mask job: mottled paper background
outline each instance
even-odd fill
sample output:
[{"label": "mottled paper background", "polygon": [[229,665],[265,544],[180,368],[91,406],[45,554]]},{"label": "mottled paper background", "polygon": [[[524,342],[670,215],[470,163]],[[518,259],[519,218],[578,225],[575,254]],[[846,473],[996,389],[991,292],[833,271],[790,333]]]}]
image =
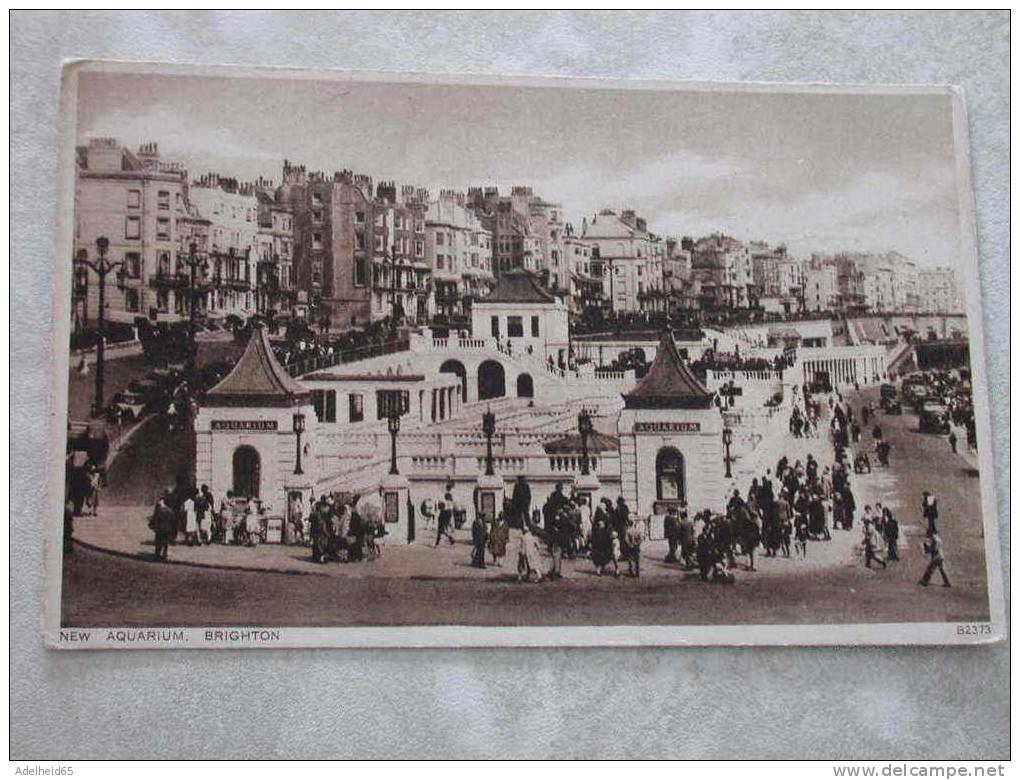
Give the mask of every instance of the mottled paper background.
[{"label": "mottled paper background", "polygon": [[1009,570],[1009,380],[1009,17],[1007,12],[543,13],[370,13],[316,14],[163,12],[66,14],[15,11],[11,18],[11,488],[11,754],[13,758],[422,757],[700,757],[1002,758],[1008,755],[1008,645],[948,649],[717,649],[408,651],[133,651],[64,653],[44,650],[40,634],[43,574],[40,532],[45,466],[39,454],[46,427],[58,91],[61,58],[81,57],[334,68],[671,79],[953,84],[964,87],[969,115],[977,209],[999,516],[1004,572]]}]

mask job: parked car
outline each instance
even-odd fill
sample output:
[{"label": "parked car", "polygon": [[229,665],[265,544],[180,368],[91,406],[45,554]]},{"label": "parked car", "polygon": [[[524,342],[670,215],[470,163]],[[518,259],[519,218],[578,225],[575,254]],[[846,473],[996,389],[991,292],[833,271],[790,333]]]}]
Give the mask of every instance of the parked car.
[{"label": "parked car", "polygon": [[107,409],[107,412],[110,419],[116,419],[118,412],[122,420],[127,421],[132,421],[138,419],[144,412],[146,408],[146,403],[143,397],[137,393],[128,391],[116,394]]},{"label": "parked car", "polygon": [[923,406],[919,415],[919,431],[927,433],[935,433],[939,434],[948,433],[950,429],[948,408],[944,406],[932,404]]},{"label": "parked car", "polygon": [[128,384],[128,391],[137,395],[142,398],[148,411],[156,411],[165,403],[167,396],[167,392],[162,383],[149,379],[142,380],[134,380]]}]

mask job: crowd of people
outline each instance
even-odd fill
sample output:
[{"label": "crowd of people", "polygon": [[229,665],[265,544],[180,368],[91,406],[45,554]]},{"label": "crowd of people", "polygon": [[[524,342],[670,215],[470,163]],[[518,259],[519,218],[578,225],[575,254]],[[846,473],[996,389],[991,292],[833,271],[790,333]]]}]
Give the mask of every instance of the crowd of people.
[{"label": "crowd of people", "polygon": [[[573,490],[568,494],[560,482],[541,507],[532,506],[531,488],[524,476],[518,476],[511,493],[494,517],[486,518],[479,503],[479,492],[475,492],[475,511],[471,529],[471,566],[484,569],[489,565],[502,567],[508,555],[519,582],[535,582],[562,577],[562,560],[590,558],[596,575],[619,576],[625,563],[628,576],[639,577],[641,546],[648,529],[633,517],[624,499],[619,496],[615,503],[608,497],[602,498],[593,509],[588,492]],[[456,506],[449,489],[438,505],[436,547],[447,537],[452,542],[449,530],[455,522]],[[550,561],[548,568],[544,562],[543,548]]]},{"label": "crowd of people", "polygon": [[179,485],[162,493],[149,519],[149,526],[155,534],[155,553],[157,560],[167,561],[170,545],[176,542],[188,546],[220,544],[253,547],[271,541],[310,548],[311,560],[316,563],[338,562],[343,563],[377,559],[381,554],[378,539],[386,534],[376,506],[359,507],[360,496],[337,493],[326,494],[314,501],[309,512],[305,513],[300,495],[291,496],[286,518],[274,514],[271,506],[255,497],[242,496],[230,491],[217,503],[207,484],[197,488]]},{"label": "crowd of people", "polygon": [[285,366],[313,365],[315,361],[331,362],[350,362],[394,350],[403,344],[398,331],[393,328],[388,320],[381,320],[361,327],[354,327],[342,333],[321,332],[316,334],[306,327],[293,326],[288,329],[285,340],[273,342],[273,350],[277,359]]}]

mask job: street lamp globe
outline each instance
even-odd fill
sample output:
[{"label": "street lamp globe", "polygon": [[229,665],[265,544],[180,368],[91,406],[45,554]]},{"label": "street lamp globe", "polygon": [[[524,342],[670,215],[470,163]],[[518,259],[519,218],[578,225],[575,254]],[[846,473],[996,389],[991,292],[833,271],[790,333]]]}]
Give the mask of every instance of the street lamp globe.
[{"label": "street lamp globe", "polygon": [[106,252],[109,246],[109,240],[104,236],[99,236],[96,240],[96,244],[97,248],[101,254]]},{"label": "street lamp globe", "polygon": [[393,435],[398,434],[400,427],[400,419],[399,412],[395,409],[391,409],[390,413],[387,419],[388,431]]},{"label": "street lamp globe", "polygon": [[293,416],[293,428],[294,432],[299,434],[305,432],[305,415],[302,413],[295,413]]}]

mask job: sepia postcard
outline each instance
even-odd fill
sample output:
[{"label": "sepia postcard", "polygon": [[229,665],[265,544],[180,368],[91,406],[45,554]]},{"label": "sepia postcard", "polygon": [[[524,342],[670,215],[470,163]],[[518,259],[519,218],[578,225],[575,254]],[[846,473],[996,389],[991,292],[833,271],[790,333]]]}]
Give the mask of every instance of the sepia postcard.
[{"label": "sepia postcard", "polygon": [[679,83],[330,72],[85,61],[64,67],[47,546],[45,641],[58,648],[366,647],[615,645],[964,644],[1001,640],[1005,630],[966,119],[962,96],[952,88]]}]

